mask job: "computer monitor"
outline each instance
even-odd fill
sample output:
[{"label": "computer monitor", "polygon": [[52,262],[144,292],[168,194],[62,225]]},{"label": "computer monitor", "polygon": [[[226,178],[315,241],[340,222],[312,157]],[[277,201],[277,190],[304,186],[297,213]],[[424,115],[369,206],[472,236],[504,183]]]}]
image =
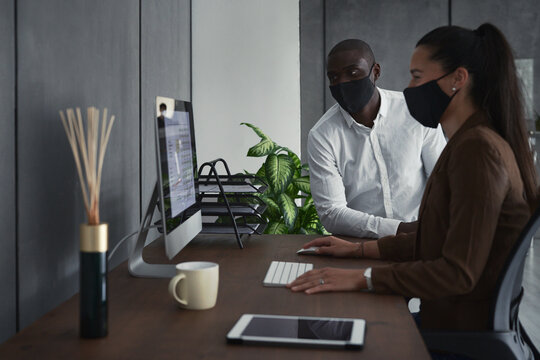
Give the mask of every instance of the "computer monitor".
[{"label": "computer monitor", "polygon": [[156,101],[156,133],[158,185],[161,218],[166,254],[170,260],[201,231],[202,226],[200,206],[197,200],[198,192],[198,178],[193,116],[192,107],[190,102],[157,96]]},{"label": "computer monitor", "polygon": [[171,259],[197,235],[202,229],[202,218],[198,198],[198,179],[193,114],[190,102],[157,96],[155,104],[156,116],[151,120],[155,123],[157,170],[157,181],[145,215],[142,221],[135,244],[132,248],[128,262],[128,268],[131,275],[141,277],[173,277],[176,273],[175,264],[152,264],[145,262],[142,255],[149,229],[156,226],[153,220],[155,210],[158,206],[160,219],[157,226],[161,232],[164,240],[166,256]]}]

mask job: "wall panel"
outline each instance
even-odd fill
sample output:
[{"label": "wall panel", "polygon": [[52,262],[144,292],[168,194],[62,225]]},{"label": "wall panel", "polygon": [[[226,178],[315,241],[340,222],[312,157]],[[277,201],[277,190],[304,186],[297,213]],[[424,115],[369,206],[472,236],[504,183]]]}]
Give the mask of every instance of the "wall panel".
[{"label": "wall panel", "polygon": [[324,32],[325,28],[324,23],[324,0],[302,0],[300,3],[300,75],[301,97],[301,145],[302,161],[307,163],[307,136],[310,130],[324,113],[325,109],[324,106],[325,90],[324,86],[325,72],[325,56]]},{"label": "wall panel", "polygon": [[0,114],[0,228],[2,232],[0,240],[0,343],[16,332],[16,253],[15,246],[16,242],[15,225],[15,137],[15,45],[14,2],[10,0],[0,0],[0,65]]},{"label": "wall panel", "polygon": [[[326,0],[326,55],[333,46],[342,40],[349,38],[359,38],[370,44],[377,62],[381,65],[381,76],[376,85],[386,89],[401,91],[408,85],[410,79],[409,70],[410,57],[418,40],[429,31],[439,26],[448,25],[448,0],[425,0],[411,1],[389,0],[374,1],[366,0]],[[331,107],[335,102],[327,88],[326,93],[326,108]],[[326,89],[329,83],[325,77]]]},{"label": "wall panel", "polygon": [[142,165],[141,169],[142,183],[141,209],[143,216],[145,212],[156,181],[156,162],[154,122],[155,116],[155,96],[164,96],[191,101],[191,39],[190,35],[191,27],[191,9],[189,0],[163,0],[158,2],[150,1],[143,1],[141,11],[141,153]]},{"label": "wall panel", "polygon": [[474,29],[485,22],[490,22],[499,28],[505,35],[514,51],[515,59],[533,59],[534,63],[533,74],[533,83],[532,106],[533,110],[540,114],[540,3],[536,0],[516,0],[512,1],[498,0],[481,0],[477,1],[457,0],[452,0],[452,24]]},{"label": "wall panel", "polygon": [[[84,108],[93,104],[100,108],[107,107],[117,118],[111,137],[104,164],[101,198],[101,221],[109,223],[109,235],[111,248],[122,236],[138,228],[140,199],[139,187],[139,2],[129,0],[107,1],[18,0],[18,67],[19,71],[18,92],[19,233],[20,297],[20,327],[22,328],[78,291],[79,239],[79,224],[85,221],[82,198],[73,159],[58,114],[58,110],[76,106]],[[74,327],[78,320],[74,317]]]}]

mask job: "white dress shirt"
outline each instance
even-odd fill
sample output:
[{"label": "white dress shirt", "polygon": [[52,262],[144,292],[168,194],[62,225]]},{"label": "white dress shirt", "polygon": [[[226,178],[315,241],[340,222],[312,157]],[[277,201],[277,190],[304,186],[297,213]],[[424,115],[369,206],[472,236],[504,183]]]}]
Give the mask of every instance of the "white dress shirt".
[{"label": "white dress shirt", "polygon": [[362,237],[377,238],[395,234],[401,221],[409,222],[417,219],[419,206],[426,182],[446,142],[441,128],[433,129],[424,127],[410,115],[402,93],[377,88],[381,99],[380,107],[372,129],[358,123],[344,110],[337,104],[330,108],[310,131],[308,138],[308,160],[310,168],[311,192],[321,221],[325,228],[332,233]]}]

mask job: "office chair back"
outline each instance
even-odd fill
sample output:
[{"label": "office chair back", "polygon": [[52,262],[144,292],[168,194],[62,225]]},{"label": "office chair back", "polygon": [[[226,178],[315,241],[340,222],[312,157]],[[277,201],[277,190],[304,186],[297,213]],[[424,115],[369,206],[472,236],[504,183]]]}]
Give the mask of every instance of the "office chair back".
[{"label": "office chair back", "polygon": [[511,330],[518,331],[519,322],[518,317],[519,306],[523,293],[522,285],[525,259],[532,240],[537,231],[540,226],[540,205],[534,213],[522,231],[509,256],[501,272],[495,292],[495,298],[492,304],[490,315],[490,319],[492,330],[499,331],[506,331]]},{"label": "office chair back", "polygon": [[422,335],[428,349],[465,355],[475,359],[489,360],[502,359],[507,360],[511,359],[518,360],[540,360],[540,353],[521,324],[518,317],[520,303],[523,296],[522,284],[525,259],[532,239],[540,226],[540,206],[530,218],[512,249],[504,266],[501,271],[494,294],[494,299],[490,311],[490,330],[466,332],[462,331],[435,331],[423,330]]}]

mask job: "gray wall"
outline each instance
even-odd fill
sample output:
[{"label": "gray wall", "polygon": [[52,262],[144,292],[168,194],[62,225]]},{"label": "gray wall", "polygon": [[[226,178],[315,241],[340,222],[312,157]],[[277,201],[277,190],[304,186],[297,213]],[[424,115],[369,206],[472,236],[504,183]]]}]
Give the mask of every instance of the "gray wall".
[{"label": "gray wall", "polygon": [[100,108],[107,107],[117,118],[111,137],[103,172],[101,200],[101,221],[110,223],[109,235],[112,243],[137,227],[139,212],[139,139],[139,101],[138,86],[139,58],[138,41],[139,11],[138,4],[132,0],[114,1],[98,1],[29,0],[18,2],[18,114],[19,214],[19,300],[20,328],[25,327],[41,315],[78,291],[78,226],[85,221],[82,199],[71,152],[57,110],[77,106],[85,109],[92,104]]},{"label": "gray wall", "polygon": [[436,27],[448,24],[448,0],[419,0],[411,1],[389,0],[374,1],[366,0],[301,0],[301,76],[302,126],[301,133],[303,162],[307,160],[306,156],[307,134],[323,113],[335,103],[328,89],[325,66],[327,54],[336,43],[348,38],[359,38],[369,43],[382,70],[377,86],[387,89],[401,91],[409,84],[409,60],[417,40],[424,34]]},{"label": "gray wall", "polygon": [[14,5],[12,0],[0,0],[0,131],[0,228],[2,232],[0,240],[0,343],[13,333],[16,326],[16,257],[15,226],[16,222],[14,209],[15,209],[15,93],[15,56]]},{"label": "gray wall", "polygon": [[[104,164],[100,208],[101,221],[109,223],[109,248],[113,247],[122,237],[138,229],[141,210],[146,204],[149,183],[155,181],[155,158],[154,145],[147,142],[155,136],[152,125],[154,100],[156,95],[166,95],[189,99],[191,86],[190,63],[190,0],[149,1],[115,0],[75,0],[66,2],[62,0],[0,0],[0,118],[0,140],[1,188],[0,222],[3,232],[0,250],[0,342],[22,329],[78,291],[79,244],[79,224],[86,222],[80,187],[72,155],[57,110],[78,106],[84,109],[88,106],[107,107],[116,117]],[[127,257],[127,245],[115,255],[110,269]],[[18,116],[14,116],[13,101],[17,96]],[[18,77],[15,83],[15,65],[18,69]]]},{"label": "gray wall", "polygon": [[301,110],[301,123],[302,159],[306,161],[306,148],[308,132],[328,108],[335,103],[329,91],[324,69],[327,53],[336,43],[347,38],[359,38],[369,42],[382,69],[382,75],[377,84],[383,88],[401,91],[408,85],[409,77],[408,69],[410,56],[416,42],[423,35],[433,28],[449,24],[475,28],[484,22],[491,22],[501,29],[514,49],[516,58],[534,58],[534,74],[533,105],[536,112],[540,112],[540,6],[538,0],[474,0],[417,0],[411,1],[389,0],[372,1],[368,0],[301,0]]},{"label": "gray wall", "polygon": [[[385,0],[374,1],[366,0],[326,0],[326,26],[325,55],[339,42],[348,38],[359,38],[369,43],[375,55],[376,60],[381,66],[381,76],[376,85],[385,89],[401,91],[408,85],[410,79],[409,70],[409,60],[417,41],[426,33],[436,27],[448,24],[448,0],[417,0],[413,1]],[[328,88],[328,80],[325,76],[326,104],[326,110],[335,103]]]},{"label": "gray wall", "polygon": [[142,3],[141,33],[145,35],[141,39],[141,81],[142,99],[141,110],[142,118],[141,122],[142,132],[141,136],[142,162],[141,176],[143,216],[157,179],[156,174],[156,165],[154,123],[156,112],[154,101],[156,96],[162,96],[191,101],[191,43],[191,6],[189,0],[161,0],[159,1],[146,1]]},{"label": "gray wall", "polygon": [[325,21],[324,0],[300,0],[300,59],[301,65],[300,70],[301,92],[301,156],[304,162],[307,160],[307,137],[309,130],[316,122],[325,111],[325,80],[326,76],[325,61]]},{"label": "gray wall", "polygon": [[536,112],[540,113],[540,2],[537,0],[516,0],[512,1],[498,0],[477,0],[473,1],[463,0],[452,0],[452,21],[454,25],[462,26],[470,28],[475,28],[485,22],[490,22],[498,27],[505,35],[514,50],[514,54],[517,59],[534,59],[534,70],[533,107]]}]

